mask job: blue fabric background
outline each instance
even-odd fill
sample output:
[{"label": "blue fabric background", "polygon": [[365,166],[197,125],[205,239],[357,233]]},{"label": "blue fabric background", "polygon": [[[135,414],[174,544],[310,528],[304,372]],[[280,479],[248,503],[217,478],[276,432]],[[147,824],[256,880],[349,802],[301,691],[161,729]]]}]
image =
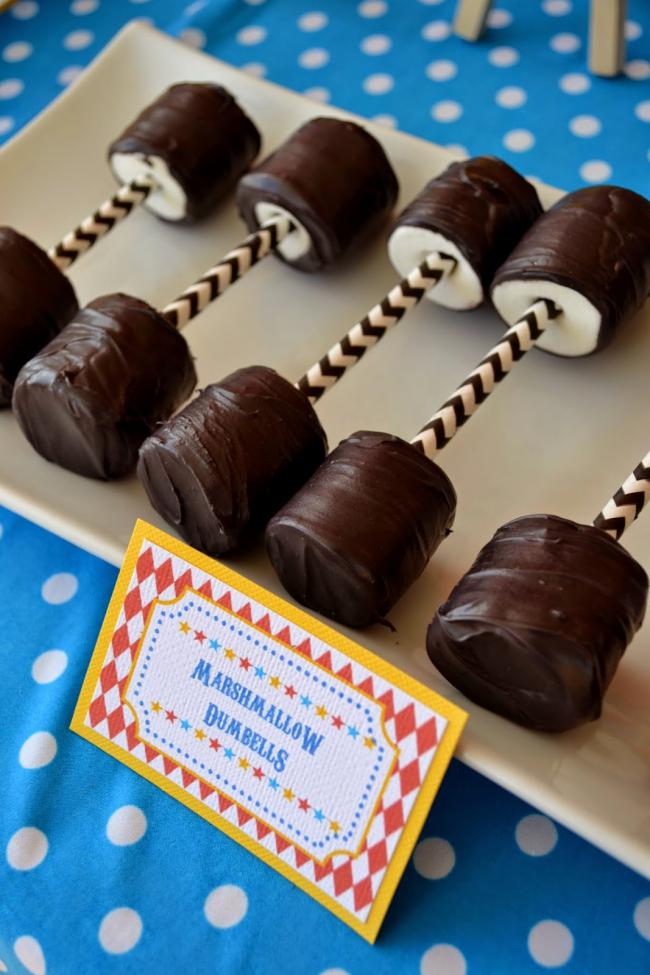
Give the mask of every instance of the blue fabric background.
[{"label": "blue fabric background", "polygon": [[[528,806],[454,761],[421,836],[446,841],[422,846],[403,879],[376,946],[370,947],[297,889],[170,798],[66,729],[115,577],[115,569],[0,508],[0,972],[64,975],[75,973],[254,973],[468,975],[527,975],[555,969],[571,975],[646,975],[650,970],[650,884],[562,828],[553,826]],[[333,0],[198,0],[189,4],[171,0],[23,0],[0,18],[0,139],[8,138],[52,99],[129,19],[139,16],[254,73],[444,144],[463,145],[470,153],[497,152],[526,173],[567,188],[608,178],[647,193],[650,186],[650,8],[641,0],[630,0],[628,77],[612,81],[588,77],[585,66],[586,0],[505,0],[497,3],[487,35],[478,46],[448,36],[452,0],[369,0],[361,4]],[[124,906],[137,913],[143,928],[135,944],[119,955],[114,937],[99,939],[101,922],[110,911]],[[123,806],[137,806],[146,819],[146,833],[129,845],[116,845],[107,834],[108,817]],[[56,648],[68,655],[65,670],[48,684],[33,679],[32,666],[43,652]],[[235,915],[205,908],[210,893],[223,885],[239,888],[237,924],[219,927]],[[26,826],[42,831],[48,852],[35,867],[15,834]],[[33,769],[35,732],[53,735],[57,750],[50,763]],[[549,919],[564,927],[546,928],[540,946],[530,932]]]}]

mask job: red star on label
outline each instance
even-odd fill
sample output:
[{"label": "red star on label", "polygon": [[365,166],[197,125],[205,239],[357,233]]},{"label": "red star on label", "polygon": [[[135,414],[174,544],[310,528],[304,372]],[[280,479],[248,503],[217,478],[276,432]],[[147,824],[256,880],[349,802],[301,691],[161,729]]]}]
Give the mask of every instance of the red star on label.
[{"label": "red star on label", "polygon": [[296,691],[291,685],[285,685],[285,694],[286,694],[291,698],[295,697],[297,692]]},{"label": "red star on label", "polygon": [[205,639],[206,639],[206,635],[201,631],[199,630],[195,630],[195,634],[194,639],[200,643],[202,644]]},{"label": "red star on label", "polygon": [[240,667],[246,670],[247,672],[251,665],[251,661],[247,658],[240,658],[239,663]]},{"label": "red star on label", "polygon": [[173,709],[171,710],[166,710],[166,719],[172,723],[176,721],[178,717],[174,714]]},{"label": "red star on label", "polygon": [[219,741],[215,738],[216,739],[210,739],[210,748],[216,750],[218,750],[221,746]]},{"label": "red star on label", "polygon": [[254,769],[254,777],[258,779],[263,779],[264,777],[264,773],[262,769],[258,767]]},{"label": "red star on label", "polygon": [[344,721],[338,716],[332,716],[332,722],[333,726],[339,729],[344,726]]},{"label": "red star on label", "polygon": [[309,803],[306,799],[299,799],[299,808],[302,810],[307,812],[311,807]]}]

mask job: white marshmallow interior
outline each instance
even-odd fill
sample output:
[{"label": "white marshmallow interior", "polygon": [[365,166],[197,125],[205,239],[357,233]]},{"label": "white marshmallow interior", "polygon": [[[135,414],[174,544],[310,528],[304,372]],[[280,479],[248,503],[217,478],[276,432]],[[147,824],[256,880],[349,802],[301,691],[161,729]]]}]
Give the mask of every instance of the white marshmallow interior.
[{"label": "white marshmallow interior", "polygon": [[551,300],[561,309],[561,314],[550,323],[536,344],[539,349],[566,357],[576,357],[590,354],[597,346],[601,325],[601,314],[584,295],[566,286],[542,279],[504,281],[492,289],[492,299],[496,309],[509,326],[514,324],[537,299],[544,298]]},{"label": "white marshmallow interior", "polygon": [[388,239],[388,254],[393,265],[402,278],[406,276],[433,252],[438,252],[453,256],[457,262],[455,269],[449,274],[444,276],[433,288],[428,291],[425,297],[437,304],[455,310],[462,310],[475,308],[483,302],[484,296],[482,285],[472,266],[456,245],[441,234],[425,228],[405,225],[401,225],[394,230]]},{"label": "white marshmallow interior", "polygon": [[184,189],[171,174],[164,158],[138,153],[118,153],[111,154],[110,162],[114,173],[119,182],[126,184],[136,180],[152,178],[156,181],[156,185],[149,194],[143,205],[160,217],[172,221],[184,220],[187,212],[187,199]]},{"label": "white marshmallow interior", "polygon": [[288,262],[296,261],[308,253],[312,246],[311,237],[306,229],[291,211],[285,209],[277,204],[264,201],[257,202],[254,209],[256,220],[261,224],[282,217],[287,218],[294,224],[294,230],[281,241],[277,249]]}]

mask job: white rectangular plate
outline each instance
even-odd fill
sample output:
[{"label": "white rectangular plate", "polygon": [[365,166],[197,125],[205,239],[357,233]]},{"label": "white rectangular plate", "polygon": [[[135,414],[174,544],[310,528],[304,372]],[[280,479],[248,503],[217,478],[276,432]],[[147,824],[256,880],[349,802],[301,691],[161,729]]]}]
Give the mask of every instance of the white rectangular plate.
[{"label": "white rectangular plate", "polygon": [[[522,513],[551,512],[588,522],[648,447],[647,399],[650,325],[647,307],[601,356],[571,361],[533,352],[441,456],[460,496],[456,530],[391,616],[397,632],[378,626],[353,636],[424,683],[467,707],[471,715],[458,755],[462,760],[570,827],[638,871],[650,875],[650,626],[634,641],[610,690],[602,720],[560,737],[529,733],[465,701],[431,667],[424,649],[425,628],[434,611],[499,524]],[[0,153],[0,211],[2,218],[48,247],[114,189],[105,159],[107,145],[135,113],[170,83],[183,80],[214,80],[228,86],[261,127],[267,151],[314,114],[346,114],[253,78],[141,25],[131,25],[105,50],[88,72]],[[269,258],[189,326],[186,335],[198,362],[200,386],[246,364],[265,363],[295,379],[395,282],[381,239],[339,270],[318,276],[303,275]],[[409,438],[504,330],[491,309],[464,314],[447,312],[425,302],[324,399],[319,411],[332,445],[357,428],[387,430]],[[46,463],[25,443],[9,411],[0,412],[0,501],[98,555],[119,564],[137,516],[161,524],[135,479],[107,484],[85,480]],[[136,294],[158,305],[170,300],[242,236],[242,226],[231,204],[195,229],[166,226],[144,211],[136,213],[72,269],[81,302],[116,289]],[[402,204],[454,157],[449,151],[376,125],[367,126],[384,144],[400,177]],[[254,552],[232,559],[232,564],[268,589],[281,591],[260,545]],[[633,555],[650,568],[650,535],[647,518],[625,536]],[[538,187],[546,205],[560,194],[546,187]]]}]

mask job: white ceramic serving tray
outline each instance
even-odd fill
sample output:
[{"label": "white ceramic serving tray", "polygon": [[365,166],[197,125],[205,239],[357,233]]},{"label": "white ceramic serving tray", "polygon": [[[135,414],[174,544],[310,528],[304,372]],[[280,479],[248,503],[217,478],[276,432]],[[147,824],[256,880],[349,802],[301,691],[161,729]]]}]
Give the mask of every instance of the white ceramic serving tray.
[{"label": "white ceramic serving tray", "polygon": [[[601,721],[560,737],[529,733],[467,702],[431,667],[424,649],[425,628],[434,611],[498,525],[522,513],[552,512],[587,522],[650,446],[648,411],[649,316],[647,311],[629,324],[606,353],[582,360],[564,360],[533,351],[440,457],[460,496],[456,530],[437,553],[427,571],[390,615],[397,631],[379,627],[351,634],[377,653],[468,709],[471,716],[458,753],[461,759],[640,872],[650,876],[650,625],[635,639],[612,685]],[[0,153],[0,217],[48,247],[114,189],[105,158],[107,144],[140,109],[170,83],[183,80],[214,80],[228,87],[261,127],[267,151],[314,114],[345,114],[249,76],[178,43],[142,24],[127,27],[79,80]],[[318,276],[300,274],[270,257],[189,325],[186,334],[197,360],[201,386],[245,364],[264,363],[295,379],[395,282],[382,238],[339,270]],[[425,301],[322,401],[319,411],[332,445],[357,428],[388,430],[409,438],[504,330],[492,309],[463,314],[446,312]],[[0,412],[0,501],[103,558],[118,565],[137,516],[161,524],[135,479],[105,484],[83,479],[46,463],[25,443],[9,411]],[[198,228],[168,227],[143,210],[133,215],[73,268],[72,277],[82,303],[102,293],[123,289],[160,305],[171,299],[242,236],[242,226],[230,202]],[[371,123],[368,127],[385,147],[400,177],[402,205],[453,158],[450,151]],[[281,591],[260,545],[255,551],[231,564],[274,592]],[[650,569],[650,514],[625,536],[632,554]],[[560,194],[538,187],[546,205]]]}]

